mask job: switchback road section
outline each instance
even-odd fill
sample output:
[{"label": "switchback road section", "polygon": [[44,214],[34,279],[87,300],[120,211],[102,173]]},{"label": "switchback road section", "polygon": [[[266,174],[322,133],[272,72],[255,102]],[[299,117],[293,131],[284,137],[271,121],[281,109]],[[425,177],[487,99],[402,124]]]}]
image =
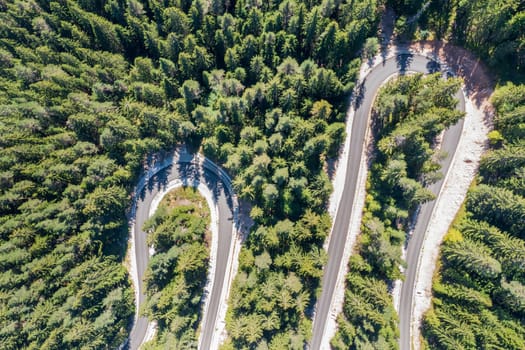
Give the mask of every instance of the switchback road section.
[{"label": "switchback road section", "polygon": [[[211,349],[213,345],[218,343],[217,325],[218,314],[221,300],[225,300],[228,288],[225,284],[231,282],[231,261],[233,257],[232,249],[237,230],[237,201],[231,185],[231,180],[223,170],[207,159],[201,156],[187,153],[183,147],[172,155],[158,163],[143,176],[138,183],[131,214],[132,220],[131,231],[134,253],[132,255],[131,268],[135,286],[136,306],[138,310],[145,303],[145,294],[143,277],[149,260],[149,249],[146,238],[146,234],[142,229],[144,222],[148,219],[152,202],[155,197],[164,190],[169,182],[177,179],[181,180],[183,184],[196,187],[200,184],[206,185],[212,194],[216,206],[218,210],[218,240],[215,264],[212,268],[214,273],[211,291],[203,319],[199,347],[203,349]],[[145,340],[146,333],[151,330],[151,325],[145,317],[138,317],[138,311],[128,342],[127,347],[132,350],[138,349]]]},{"label": "switchback road section", "polygon": [[[328,247],[328,262],[324,269],[322,281],[322,291],[316,306],[312,338],[310,345],[310,350],[329,349],[329,341],[327,333],[327,321],[329,317],[335,318],[334,297],[340,276],[340,272],[348,262],[342,261],[345,250],[352,247],[345,247],[349,234],[357,234],[357,232],[349,232],[350,227],[359,227],[361,223],[352,224],[350,218],[354,216],[360,219],[360,215],[353,215],[352,210],[362,210],[363,204],[355,202],[364,200],[356,197],[358,178],[360,171],[367,171],[359,168],[367,163],[362,161],[366,156],[365,139],[369,125],[370,112],[376,95],[381,85],[391,77],[397,74],[401,75],[410,72],[432,73],[437,71],[441,68],[437,62],[425,56],[407,51],[401,52],[374,66],[362,80],[357,97],[356,109],[353,117],[345,181],[340,201],[337,208]],[[449,157],[451,159],[456,148],[462,128],[462,121],[447,131],[442,146],[445,150],[450,150]],[[419,252],[423,239],[423,234],[413,233],[410,245],[415,248],[409,249],[408,264],[418,261]],[[410,293],[404,299],[407,304],[402,306],[400,318],[403,323],[410,319],[411,308]],[[427,227],[429,217],[418,220],[418,226]],[[413,290],[413,282],[407,278],[404,289]],[[442,172],[446,173],[449,169],[444,167]],[[406,327],[401,325],[402,333]],[[407,269],[407,275],[412,270]],[[402,346],[402,350],[409,349]],[[412,269],[417,270],[416,265]],[[403,342],[406,337],[402,336]]]}]

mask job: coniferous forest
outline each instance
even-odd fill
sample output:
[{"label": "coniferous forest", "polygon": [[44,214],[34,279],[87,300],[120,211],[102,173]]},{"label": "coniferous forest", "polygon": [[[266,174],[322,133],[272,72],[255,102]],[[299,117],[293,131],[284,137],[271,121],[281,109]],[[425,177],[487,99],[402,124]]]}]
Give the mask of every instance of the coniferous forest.
[{"label": "coniferous forest", "polygon": [[525,253],[525,184],[524,180],[525,152],[524,146],[525,100],[524,70],[525,66],[525,3],[518,1],[477,0],[460,2],[450,1],[430,2],[428,8],[417,20],[409,24],[407,20],[415,15],[422,6],[418,1],[392,1],[391,5],[400,13],[405,13],[397,19],[396,29],[408,38],[443,39],[472,50],[490,67],[497,81],[497,87],[491,99],[494,109],[494,130],[488,134],[489,150],[481,160],[478,177],[471,186],[463,207],[446,236],[441,249],[438,271],[434,277],[432,306],[425,316],[422,327],[425,346],[431,349],[523,349],[525,345],[525,281],[523,272]]},{"label": "coniferous forest", "polygon": [[147,155],[183,142],[203,149],[204,154],[226,167],[235,178],[234,184],[241,198],[253,202],[252,215],[256,224],[241,254],[240,271],[233,288],[228,329],[235,347],[251,346],[262,341],[278,348],[304,343],[309,337],[312,309],[325,257],[321,246],[331,224],[324,208],[332,188],[323,167],[325,158],[335,156],[343,137],[346,106],[359,66],[358,51],[363,41],[375,32],[379,11],[375,0],[358,2],[306,1],[120,1],[4,1],[0,3],[0,109],[1,113],[0,202],[1,278],[0,338],[5,348],[115,348],[126,338],[133,311],[133,293],[122,261],[126,247],[127,225],[126,213],[131,192]]},{"label": "coniferous forest", "polygon": [[439,275],[435,277],[433,285],[433,308],[427,312],[423,325],[424,336],[430,348],[449,349],[468,349],[489,348],[522,349],[525,345],[525,189],[525,154],[523,133],[525,97],[525,85],[517,86],[511,83],[498,89],[492,96],[492,102],[496,110],[495,129],[488,135],[493,148],[482,158],[479,171],[479,177],[471,187],[461,212],[446,237],[442,249]]},{"label": "coniferous forest", "polygon": [[[364,55],[374,56],[380,18],[387,6],[396,12],[394,32],[398,40],[442,39],[473,51],[490,67],[498,85],[492,99],[495,110],[495,130],[489,134],[490,149],[482,159],[478,175],[455,222],[444,241],[433,287],[433,304],[423,323],[424,344],[430,349],[523,349],[525,345],[525,84],[525,3],[511,0],[442,1],[400,0],[0,0],[0,349],[115,349],[127,339],[135,312],[134,295],[125,261],[132,193],[150,155],[185,144],[219,164],[231,175],[239,199],[250,204],[254,224],[241,249],[238,274],[233,282],[226,319],[228,336],[224,349],[303,349],[311,337],[312,316],[327,258],[323,245],[332,224],[326,209],[332,187],[328,173],[328,161],[337,157],[345,135],[345,116]],[[369,173],[362,233],[349,264],[343,313],[339,318],[339,330],[332,342],[333,349],[397,348],[397,320],[388,285],[399,277],[400,251],[411,215],[420,203],[432,198],[423,186],[436,179],[437,168],[431,142],[441,130],[459,118],[452,94],[462,82],[417,75],[391,82],[380,92],[374,111],[375,158]],[[206,214],[189,205],[160,210],[146,226],[156,250],[147,278],[149,304],[142,312],[160,323],[153,347],[195,348],[199,304],[208,262]],[[179,304],[169,304],[167,295],[176,293]]]},{"label": "coniferous forest", "polygon": [[190,349],[197,348],[197,337],[195,333],[200,319],[201,303],[209,259],[209,243],[211,239],[208,227],[210,223],[209,209],[205,199],[193,188],[179,188],[168,192],[162,200],[154,215],[145,223],[144,230],[149,233],[148,240],[155,249],[155,253],[149,263],[149,268],[146,273],[146,290],[148,297],[145,313],[149,319],[156,320],[158,324],[158,334],[153,342],[148,344],[148,349],[183,348]]}]

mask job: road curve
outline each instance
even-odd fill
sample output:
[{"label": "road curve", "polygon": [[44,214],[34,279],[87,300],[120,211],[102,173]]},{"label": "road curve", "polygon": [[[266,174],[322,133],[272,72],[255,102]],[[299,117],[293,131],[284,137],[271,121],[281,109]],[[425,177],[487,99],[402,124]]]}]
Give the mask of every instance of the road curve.
[{"label": "road curve", "polygon": [[[311,342],[310,342],[309,350],[329,349],[329,339],[325,339],[326,325],[333,302],[335,290],[347,239],[352,208],[354,203],[358,176],[363,153],[366,132],[369,122],[369,115],[377,92],[382,84],[390,77],[395,74],[403,74],[409,71],[413,72],[430,73],[440,69],[438,64],[427,57],[413,53],[402,53],[386,60],[372,68],[366,76],[362,78],[363,83],[358,94],[360,100],[356,107],[351,132],[345,183],[332,228],[328,249],[328,261],[323,273],[321,295],[317,302]],[[417,261],[418,251],[414,261]],[[402,346],[401,350],[406,350]]]},{"label": "road curve", "polygon": [[[210,349],[215,334],[217,317],[221,300],[225,290],[224,282],[229,272],[227,268],[232,255],[231,249],[236,230],[235,223],[237,203],[231,184],[231,180],[225,172],[210,161],[200,156],[187,153],[182,149],[154,166],[139,182],[131,214],[132,219],[131,232],[134,238],[136,280],[138,284],[135,288],[138,310],[146,301],[143,277],[146,270],[149,258],[149,248],[146,241],[146,233],[142,231],[142,226],[149,216],[150,207],[155,196],[165,188],[171,180],[181,179],[185,185],[196,186],[200,183],[207,185],[211,192],[218,211],[218,229],[219,233],[215,267],[215,275],[211,289],[207,310],[201,323],[202,327],[199,348],[204,349]],[[139,349],[145,338],[149,324],[147,318],[136,316],[127,346],[131,350]]]}]

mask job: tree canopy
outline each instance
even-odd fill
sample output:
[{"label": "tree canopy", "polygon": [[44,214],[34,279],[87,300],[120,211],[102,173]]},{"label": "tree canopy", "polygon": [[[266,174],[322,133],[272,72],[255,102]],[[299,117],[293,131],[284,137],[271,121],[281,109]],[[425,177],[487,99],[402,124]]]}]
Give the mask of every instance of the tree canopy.
[{"label": "tree canopy", "polygon": [[[368,36],[374,33],[378,21],[380,1],[268,1],[136,0],[84,1],[0,0],[0,252],[0,338],[6,348],[115,348],[125,339],[134,313],[129,280],[122,265],[128,230],[126,213],[136,180],[153,153],[171,149],[183,142],[223,165],[231,174],[240,199],[251,202],[255,226],[242,255],[255,263],[243,265],[232,291],[232,300],[240,299],[245,304],[232,304],[228,326],[235,348],[259,345],[301,347],[309,336],[312,307],[325,259],[321,245],[330,227],[325,208],[331,188],[325,169],[327,158],[335,156],[343,139],[347,96],[353,88],[360,62],[358,52]],[[265,302],[256,300],[264,286],[277,284]],[[154,258],[152,263],[161,270],[163,258]]]},{"label": "tree canopy", "polygon": [[496,110],[496,132],[503,136],[481,160],[480,175],[468,193],[463,211],[456,220],[454,226],[448,233],[442,246],[441,267],[433,286],[434,295],[432,308],[425,316],[423,327],[424,339],[430,348],[451,349],[503,348],[508,349],[520,349],[525,346],[524,295],[525,275],[523,271],[525,252],[524,183],[520,173],[523,166],[521,160],[525,155],[522,145],[524,140],[519,133],[513,132],[520,122],[519,111],[525,104],[524,86],[508,84],[497,89],[491,100]]},{"label": "tree canopy", "polygon": [[211,235],[209,230],[210,220],[209,209],[205,199],[193,188],[180,188],[167,193],[159,205],[155,213],[144,225],[144,229],[148,234],[148,243],[154,248],[155,252],[149,263],[145,278],[146,286],[147,301],[144,314],[150,319],[157,321],[158,333],[153,342],[147,344],[147,349],[164,349],[168,346],[178,349],[184,349],[197,348],[197,337],[196,333],[201,317],[203,291],[206,280],[210,251],[208,244],[211,240]]}]

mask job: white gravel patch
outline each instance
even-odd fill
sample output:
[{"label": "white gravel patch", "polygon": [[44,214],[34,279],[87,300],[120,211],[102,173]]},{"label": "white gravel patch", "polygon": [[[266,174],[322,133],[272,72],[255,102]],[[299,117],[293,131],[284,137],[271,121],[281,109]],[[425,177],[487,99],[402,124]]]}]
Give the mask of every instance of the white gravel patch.
[{"label": "white gravel patch", "polygon": [[[481,157],[486,148],[487,142],[487,134],[492,129],[493,111],[488,99],[493,89],[483,85],[479,91],[473,90],[469,92],[464,90],[466,115],[462,135],[449,170],[437,200],[425,237],[419,259],[414,288],[414,296],[412,308],[411,333],[415,350],[419,350],[421,346],[421,335],[420,330],[423,314],[431,307],[432,291],[432,281],[442,241],[464,200],[471,183],[476,175]],[[479,62],[465,58],[458,67],[468,85],[476,86],[476,82],[486,79],[483,72],[477,70]],[[423,45],[414,51],[434,57],[436,53],[431,45]],[[438,58],[448,66],[447,60],[444,53],[438,52]],[[485,97],[476,101],[477,95]]]},{"label": "white gravel patch", "polygon": [[243,240],[243,236],[242,232],[245,232],[243,228],[239,227],[237,232],[234,224],[233,233],[232,245],[230,249],[231,255],[229,261],[229,265],[227,268],[227,274],[225,283],[223,285],[223,290],[222,292],[223,298],[218,311],[215,334],[211,346],[211,350],[217,350],[223,342],[229,337],[226,328],[226,322],[225,320],[228,307],[228,303],[232,282],[238,271],[238,260]]},{"label": "white gravel patch", "polygon": [[[209,350],[217,350],[223,342],[228,338],[225,319],[228,306],[228,300],[232,282],[238,270],[238,259],[244,234],[250,227],[244,227],[240,219],[239,206],[238,200],[231,186],[231,180],[226,172],[214,164],[203,157],[199,157],[199,161],[202,167],[205,167],[211,171],[215,172],[225,186],[224,190],[228,192],[232,197],[233,206],[232,210],[233,214],[232,237],[226,269],[223,286],[221,293],[219,308],[215,321],[215,325]],[[202,338],[199,336],[199,345]],[[218,230],[215,236],[218,236]]]},{"label": "white gravel patch", "polygon": [[[336,168],[335,175],[332,181],[333,191],[329,198],[328,209],[329,215],[334,219],[337,212],[337,209],[340,202],[345,183],[347,166],[348,164],[348,156],[350,145],[350,139],[355,111],[353,104],[353,102],[347,112],[346,119],[346,137],[343,146],[343,150],[339,155],[339,157],[336,163]],[[360,68],[359,79],[356,85],[356,87],[360,85],[373,68],[381,63],[383,59],[379,54],[371,61],[372,65],[364,61]],[[394,50],[390,50],[386,58],[393,57],[395,54]],[[325,250],[327,250],[330,238],[329,236],[324,245]]]},{"label": "white gravel patch", "polygon": [[153,340],[156,334],[157,330],[157,322],[155,321],[151,321],[153,322],[149,322],[147,328],[146,333],[144,337],[143,342],[141,345],[142,348],[142,345]]},{"label": "white gravel patch", "polygon": [[[334,336],[337,330],[337,317],[343,310],[345,286],[345,277],[348,272],[348,262],[353,250],[354,245],[360,232],[361,221],[366,195],[366,182],[368,169],[367,164],[368,159],[367,154],[367,147],[364,147],[361,159],[355,195],[349,224],[347,237],[343,254],[340,264],[339,272],[330,307],[330,312],[327,318],[321,344],[321,349],[330,349],[330,341]],[[369,142],[369,127],[364,138],[367,146]],[[346,164],[345,168],[342,172],[346,172]],[[338,190],[342,193],[342,187]]]},{"label": "white gravel patch", "polygon": [[[401,296],[402,282],[401,280],[395,280],[393,284],[393,288],[392,293],[394,307],[397,313],[399,313],[400,300]],[[404,260],[406,259],[406,250],[407,249],[403,248],[403,253],[405,256],[401,258]],[[404,274],[405,269],[401,267],[400,269],[402,274]]]},{"label": "white gravel patch", "polygon": [[[344,282],[348,267],[348,261],[352,251],[353,246],[359,232],[360,218],[356,229],[352,229],[352,218],[351,221],[340,268],[330,308],[330,312],[327,318],[321,342],[321,349],[330,349],[329,343],[337,331],[337,316],[342,312],[344,301],[344,296],[345,286]],[[337,161],[335,175],[332,181],[333,191],[329,199],[328,212],[332,219],[332,225],[336,216],[338,207],[341,200],[345,182],[348,163],[348,157],[350,146],[350,140],[355,110],[352,102],[346,117],[346,136],[342,151]],[[365,195],[364,190],[365,186],[361,184],[361,177],[358,181],[357,188],[363,190],[360,197],[357,193],[354,202],[364,202]],[[325,241],[323,247],[325,251],[327,251],[332,234],[331,230],[329,235]],[[360,170],[360,176],[363,168],[361,163]],[[365,169],[364,179],[366,183],[366,171]],[[362,158],[362,163],[364,160],[366,170],[366,161]],[[364,77],[362,71],[360,77]],[[365,147],[362,152],[365,153],[366,149]],[[315,312],[313,320],[315,321]],[[356,213],[353,209],[352,213]],[[357,83],[360,84],[362,80]]]},{"label": "white gravel patch", "polygon": [[[330,307],[330,312],[327,318],[321,342],[321,349],[330,349],[330,341],[334,336],[337,330],[337,316],[343,311],[345,288],[345,277],[348,272],[348,262],[353,250],[354,245],[360,232],[361,221],[366,195],[366,181],[368,170],[368,147],[370,140],[370,119],[365,136],[365,143],[361,157],[359,172],[349,226],[342,259],[340,263],[339,272]],[[333,192],[329,199],[328,213],[332,217],[332,221],[335,219],[344,188],[348,163],[348,155],[350,147],[350,141],[355,113],[354,107],[352,103],[347,113],[346,122],[346,136],[342,151],[339,156],[336,166],[335,176],[332,182]],[[379,56],[374,59],[372,66],[365,62],[361,65],[360,72],[360,78],[356,85],[359,86],[370,72],[373,67],[381,63],[382,58]],[[325,241],[323,247],[327,252],[332,233],[332,231]]]},{"label": "white gravel patch", "polygon": [[419,258],[418,268],[415,285],[411,326],[411,332],[416,350],[420,349],[420,328],[423,315],[431,305],[432,291],[432,280],[435,270],[441,243],[464,200],[469,187],[476,174],[481,156],[484,152],[488,133],[491,127],[485,121],[487,112],[467,98],[465,123],[460,141],[449,171],[446,177],[429,224]]},{"label": "white gravel patch", "polygon": [[[130,232],[128,242],[128,247],[126,256],[125,261],[125,267],[127,268],[131,278],[132,286],[134,292],[134,296],[135,312],[133,324],[137,323],[139,312],[139,308],[138,304],[139,292],[138,288],[139,282],[137,268],[136,264],[135,241],[134,237],[135,223],[134,219],[130,227]],[[128,338],[119,348],[119,350],[124,348],[128,341]],[[136,206],[135,201],[132,206],[134,207]]]}]

